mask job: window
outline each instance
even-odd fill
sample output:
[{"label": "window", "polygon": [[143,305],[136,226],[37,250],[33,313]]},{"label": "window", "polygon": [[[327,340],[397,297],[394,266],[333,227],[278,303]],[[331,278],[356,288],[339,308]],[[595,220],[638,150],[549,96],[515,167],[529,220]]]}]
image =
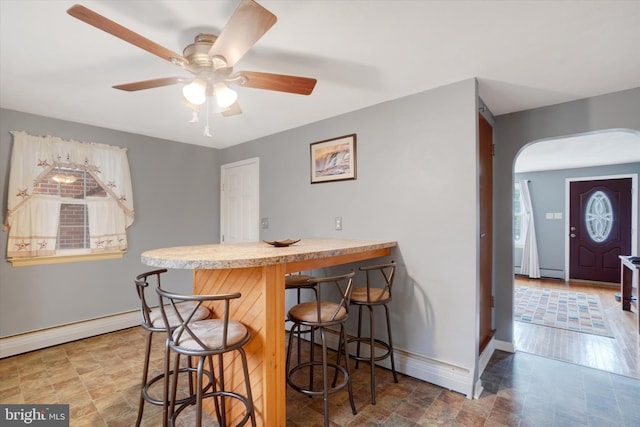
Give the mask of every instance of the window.
[{"label": "window", "polygon": [[612,231],[613,225],[613,206],[608,196],[603,191],[597,191],[592,194],[588,200],[585,212],[585,222],[587,231],[589,236],[594,242],[601,243],[606,241]]},{"label": "window", "polygon": [[64,167],[54,167],[40,180],[34,184],[33,195],[42,194],[59,197],[61,201],[56,246],[56,254],[61,255],[66,250],[90,249],[87,201],[88,196],[105,198],[109,195],[86,170]]},{"label": "window", "polygon": [[513,196],[513,242],[515,247],[522,247],[524,246],[527,227],[527,223],[525,210],[520,187],[520,183],[514,183]]},{"label": "window", "polygon": [[125,149],[101,144],[66,141],[53,137],[35,137],[22,132],[13,132],[14,139],[8,197],[8,212],[4,227],[9,229],[7,256],[16,265],[15,260],[24,259],[59,257],[82,254],[121,254],[127,249],[126,228],[133,223],[133,209],[129,168]]}]

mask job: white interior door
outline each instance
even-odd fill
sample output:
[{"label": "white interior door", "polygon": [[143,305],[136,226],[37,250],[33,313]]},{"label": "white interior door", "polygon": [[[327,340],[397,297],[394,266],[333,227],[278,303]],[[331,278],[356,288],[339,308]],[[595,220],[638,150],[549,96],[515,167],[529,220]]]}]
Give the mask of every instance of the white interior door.
[{"label": "white interior door", "polygon": [[259,158],[253,158],[221,166],[221,223],[220,227],[221,233],[220,239],[221,243],[259,242]]}]

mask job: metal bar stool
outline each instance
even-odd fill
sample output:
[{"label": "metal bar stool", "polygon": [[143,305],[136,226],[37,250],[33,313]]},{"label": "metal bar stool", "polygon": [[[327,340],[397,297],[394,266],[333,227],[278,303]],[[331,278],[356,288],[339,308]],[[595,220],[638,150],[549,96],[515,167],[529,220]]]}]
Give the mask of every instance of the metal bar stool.
[{"label": "metal bar stool", "polygon": [[[244,407],[244,414],[231,414],[235,419],[240,418],[236,425],[243,426],[250,420],[252,427],[256,425],[250,380],[246,355],[243,347],[251,338],[251,334],[245,325],[240,322],[229,319],[230,301],[241,297],[240,293],[210,295],[185,295],[168,292],[159,287],[155,290],[159,297],[162,316],[168,325],[168,307],[176,308],[182,303],[193,303],[193,310],[185,315],[177,314],[179,324],[175,329],[167,331],[167,340],[169,349],[176,354],[174,360],[174,371],[178,369],[181,356],[196,357],[198,361],[196,368],[191,368],[196,380],[195,395],[176,408],[177,377],[173,376],[169,411],[170,415],[170,425],[174,426],[180,413],[189,406],[196,404],[196,427],[202,427],[202,399],[213,397],[218,422],[220,426],[228,426],[229,416],[226,409],[226,399],[231,398],[242,403]],[[239,353],[246,392],[246,396],[225,388],[223,355],[234,351]],[[215,303],[214,313],[218,313],[218,318],[194,320],[194,316],[204,302]],[[212,387],[203,386],[203,376],[209,377]],[[169,375],[165,375],[165,393],[169,392]],[[217,356],[218,364],[218,373],[214,371],[213,356]],[[209,363],[209,370],[204,369],[205,360]]]},{"label": "metal bar stool", "polygon": [[[140,274],[135,279],[137,293],[140,300],[141,326],[148,332],[146,341],[145,356],[142,379],[142,385],[136,423],[136,427],[140,425],[143,414],[145,402],[165,407],[166,393],[161,398],[151,397],[150,390],[153,385],[164,378],[166,369],[169,363],[169,353],[167,343],[165,342],[164,364],[165,368],[163,372],[149,380],[149,363],[153,337],[154,333],[166,333],[166,327],[159,308],[152,309],[147,302],[145,293],[150,281],[155,282],[157,288],[161,286],[161,274],[166,273],[167,269],[160,269]],[[193,315],[194,320],[200,320],[208,318],[211,313],[206,307],[200,307]],[[175,313],[169,312],[167,318],[172,329],[178,326],[178,322]],[[176,306],[183,316],[192,308],[192,304],[184,305]],[[189,381],[189,395],[193,394],[193,384],[191,375],[188,375]],[[168,414],[165,410],[163,420],[163,426],[167,425]],[[179,405],[190,398],[185,397],[178,400]],[[188,372],[185,367],[177,372]],[[174,371],[169,371],[169,375],[173,375]]]},{"label": "metal bar stool", "polygon": [[[360,267],[360,270],[366,272],[366,287],[354,287],[351,298],[351,304],[358,306],[358,325],[357,336],[348,340],[349,343],[356,342],[356,355],[351,355],[356,361],[356,370],[360,361],[366,361],[370,363],[371,377],[371,404],[376,405],[375,390],[376,386],[375,377],[375,362],[390,358],[391,369],[395,383],[399,383],[395,367],[389,311],[387,305],[392,299],[392,288],[396,267],[395,261],[391,263]],[[387,327],[388,342],[373,337],[375,333],[374,322],[374,307],[384,307]],[[369,336],[362,336],[362,310],[364,306],[369,309]],[[383,287],[374,287],[372,275],[377,271],[383,279]],[[361,343],[369,344],[369,355],[361,356]],[[384,354],[376,355],[375,348],[380,347],[384,350]]]},{"label": "metal bar stool", "polygon": [[[357,413],[354,402],[349,370],[349,357],[348,352],[344,351],[345,358],[344,365],[340,364],[342,349],[346,342],[346,333],[344,325],[348,318],[348,310],[355,272],[353,270],[349,273],[342,275],[309,279],[308,282],[316,284],[317,297],[316,301],[305,302],[296,305],[289,310],[288,318],[293,324],[289,338],[286,362],[287,382],[294,390],[310,396],[322,396],[324,412],[324,426],[329,427],[329,412],[328,395],[347,387],[352,411],[355,416]],[[300,363],[293,367],[290,366],[292,342],[295,331],[303,327],[319,331],[322,349],[321,360],[317,361],[312,358],[306,362]],[[322,388],[318,389],[314,384],[302,385],[296,382],[295,373],[305,369],[312,371],[309,377],[313,378],[313,370],[314,366],[322,366]],[[339,341],[336,362],[329,362],[326,338],[326,330],[331,327],[339,327]],[[338,302],[322,301],[322,290],[325,286],[328,294],[332,289],[338,292],[339,298]],[[333,383],[329,385],[329,369],[333,370]],[[343,380],[337,385],[339,375]]]},{"label": "metal bar stool", "polygon": [[[317,300],[317,295],[316,284],[309,282],[310,279],[314,279],[314,276],[303,274],[287,274],[285,277],[285,290],[295,290],[297,294],[297,304],[302,303],[302,290],[308,290],[312,291],[316,300]],[[295,333],[297,337],[297,359],[298,363],[301,363],[301,335],[310,334],[311,349],[313,346],[313,328],[308,328],[304,329],[300,328]],[[291,334],[291,330],[287,331]]]}]

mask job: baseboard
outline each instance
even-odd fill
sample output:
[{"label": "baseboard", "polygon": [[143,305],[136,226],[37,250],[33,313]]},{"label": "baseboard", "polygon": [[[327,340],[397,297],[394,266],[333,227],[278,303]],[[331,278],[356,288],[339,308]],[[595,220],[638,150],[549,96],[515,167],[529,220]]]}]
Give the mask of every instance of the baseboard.
[{"label": "baseboard", "polygon": [[492,337],[479,357],[478,364],[478,378],[475,385],[473,395],[473,399],[478,399],[482,393],[484,389],[481,378],[482,375],[495,350],[495,339],[496,338]]},{"label": "baseboard", "polygon": [[3,358],[73,341],[140,325],[140,314],[139,310],[119,314],[60,326],[32,332],[1,338],[0,339],[0,358]]},{"label": "baseboard", "polygon": [[[544,269],[540,268],[540,277],[536,279],[531,279],[534,280],[540,279],[559,280],[564,280],[564,271],[560,270],[554,270]],[[526,280],[530,279],[528,275],[520,273],[520,268],[519,266],[516,268],[514,268],[514,277],[519,278]]]},{"label": "baseboard", "polygon": [[[471,400],[474,396],[474,384],[472,372],[468,369],[448,363],[399,349],[395,349],[396,361],[396,368],[399,372],[464,395]],[[390,368],[389,361],[383,361],[380,365]]]},{"label": "baseboard", "polygon": [[481,354],[479,358],[478,377],[482,375],[485,369],[495,350],[495,339],[493,336]]},{"label": "baseboard", "polygon": [[515,353],[515,348],[512,342],[501,341],[499,340],[495,340],[495,349],[511,353]]},{"label": "baseboard", "polygon": [[[397,372],[428,382],[464,395],[471,400],[474,396],[474,385],[473,374],[469,369],[438,360],[423,356],[394,346],[395,363]],[[335,350],[337,348],[338,338],[336,333],[327,333],[327,346]],[[361,354],[366,357],[370,354],[369,347],[366,343],[362,343],[361,348]],[[389,358],[375,363],[390,370],[391,367]],[[316,342],[320,345],[319,338],[316,336]]]}]

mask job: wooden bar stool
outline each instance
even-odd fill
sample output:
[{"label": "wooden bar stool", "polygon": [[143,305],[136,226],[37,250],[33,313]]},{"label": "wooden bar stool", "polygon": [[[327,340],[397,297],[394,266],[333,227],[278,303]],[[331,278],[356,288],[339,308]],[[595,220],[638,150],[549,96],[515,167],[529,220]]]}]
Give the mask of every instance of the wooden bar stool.
[{"label": "wooden bar stool", "polygon": [[[161,274],[166,273],[167,269],[160,269],[140,274],[135,279],[137,293],[140,300],[141,326],[148,332],[146,341],[145,356],[142,379],[142,383],[136,427],[140,425],[143,414],[145,402],[165,407],[166,393],[160,398],[151,396],[150,391],[151,387],[157,382],[164,379],[169,361],[169,353],[167,343],[165,342],[164,364],[165,368],[163,372],[149,380],[149,361],[154,333],[161,333],[166,334],[166,326],[159,308],[152,308],[148,305],[145,293],[150,281],[154,282],[157,288],[161,286]],[[199,307],[193,315],[193,320],[201,320],[210,317],[210,311],[205,307]],[[175,329],[179,324],[176,314],[168,311],[167,319],[171,329]],[[176,306],[183,316],[192,309],[192,304]],[[193,384],[191,375],[188,375],[189,381],[189,395],[193,394]],[[163,420],[163,426],[167,426],[168,414],[165,409]],[[176,403],[181,404],[188,400],[190,396],[179,399]],[[188,368],[181,368],[177,372],[187,372]],[[167,375],[173,375],[174,371],[169,371]]]},{"label": "wooden bar stool", "polygon": [[[168,322],[168,307],[175,308],[183,303],[193,303],[193,309],[184,316],[178,313],[179,326],[172,330],[167,329],[167,339],[169,350],[175,353],[173,371],[178,369],[181,356],[198,359],[197,367],[190,370],[195,374],[195,393],[190,399],[176,407],[177,376],[173,376],[173,383],[171,387],[171,399],[165,401],[165,405],[169,402],[170,425],[175,426],[178,415],[190,405],[196,405],[196,414],[195,427],[202,427],[202,401],[209,397],[213,398],[218,424],[225,427],[232,422],[239,427],[249,422],[255,427],[256,423],[246,354],[243,347],[251,338],[251,333],[243,323],[229,319],[230,302],[241,297],[240,293],[208,295],[185,295],[168,292],[159,287],[155,290],[159,297],[162,316],[167,326]],[[236,351],[241,363],[245,389],[245,396],[225,387],[225,368],[223,355]],[[215,305],[214,312],[219,317],[201,320],[194,320],[194,316],[205,301]],[[243,412],[239,413],[232,408],[227,412],[227,398],[243,403]],[[169,375],[165,374],[165,394],[169,393]],[[214,372],[213,355],[218,361],[218,370]],[[211,386],[205,385],[203,379],[207,376]],[[208,361],[208,369],[203,368]]]},{"label": "wooden bar stool", "polygon": [[[342,348],[346,343],[346,333],[344,325],[349,316],[348,310],[355,272],[353,270],[349,273],[342,275],[309,279],[308,282],[316,284],[317,300],[298,304],[291,308],[288,313],[288,318],[293,324],[289,338],[286,362],[287,382],[294,390],[310,396],[322,396],[324,412],[324,426],[329,427],[329,395],[347,387],[353,415],[357,414],[354,401],[349,371],[349,357],[348,352],[344,352],[345,358],[344,365],[340,364]],[[292,340],[296,330],[303,327],[310,328],[315,331],[319,332],[322,349],[321,360],[310,359],[309,361],[300,363],[293,367],[290,366]],[[310,369],[310,378],[313,378],[313,370],[315,366],[322,366],[322,388],[314,387],[313,381],[309,384],[302,385],[296,381],[295,373],[305,369]],[[326,338],[326,330],[332,327],[339,327],[339,341],[336,362],[329,362]],[[323,300],[322,295],[323,287],[326,294],[337,292],[339,298],[337,302]],[[329,370],[333,370],[333,383],[329,385]],[[343,380],[337,384],[340,375]],[[312,347],[311,354],[315,353]]]},{"label": "wooden bar stool", "polygon": [[[376,405],[375,362],[390,358],[391,368],[395,384],[399,382],[395,368],[389,310],[387,305],[392,299],[392,287],[396,269],[396,265],[393,261],[386,264],[359,267],[361,271],[365,271],[366,277],[366,286],[354,287],[350,303],[358,307],[358,325],[357,336],[348,340],[349,343],[356,342],[356,353],[351,355],[356,361],[356,370],[360,361],[366,361],[370,363],[371,377],[371,404]],[[374,317],[374,307],[384,307],[387,327],[387,341],[375,338]],[[369,331],[368,336],[362,336],[362,310],[364,306],[369,310]],[[382,279],[382,287],[375,287],[372,276],[377,272],[381,274],[377,277]],[[361,343],[369,344],[369,355],[361,355]],[[376,355],[376,347],[380,347],[384,350],[384,354]]]}]

